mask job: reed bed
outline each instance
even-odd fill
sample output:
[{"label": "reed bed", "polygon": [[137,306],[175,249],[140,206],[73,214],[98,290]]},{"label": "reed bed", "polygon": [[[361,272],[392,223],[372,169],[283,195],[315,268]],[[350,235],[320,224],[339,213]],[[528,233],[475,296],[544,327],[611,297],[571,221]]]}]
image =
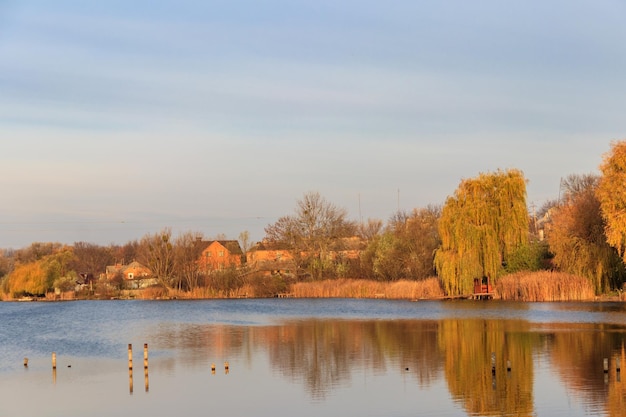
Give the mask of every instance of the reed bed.
[{"label": "reed bed", "polygon": [[548,271],[541,271],[537,272],[522,272],[509,275],[502,277],[495,285],[496,291],[501,299],[506,300],[513,300],[534,302],[551,301],[586,301],[595,299],[595,293],[592,285],[586,278],[565,273]]},{"label": "reed bed", "polygon": [[410,281],[382,282],[359,279],[344,279],[328,280],[304,283],[304,282],[293,284],[290,289],[290,295],[299,298],[375,298],[398,299],[434,299],[443,297],[443,291],[438,278],[433,277],[425,280],[417,281]]}]

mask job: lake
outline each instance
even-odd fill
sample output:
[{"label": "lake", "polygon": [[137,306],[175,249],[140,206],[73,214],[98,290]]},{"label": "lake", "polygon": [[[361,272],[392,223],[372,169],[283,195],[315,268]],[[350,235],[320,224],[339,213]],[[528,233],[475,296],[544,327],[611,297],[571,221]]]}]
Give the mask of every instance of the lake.
[{"label": "lake", "polygon": [[[0,416],[100,416],[123,415],[144,417],[209,415],[224,416],[509,416],[626,416],[626,379],[616,367],[625,363],[626,307],[625,303],[511,303],[495,301],[409,301],[333,299],[247,299],[243,300],[160,301],[97,301],[0,303]],[[144,369],[144,344],[147,344],[148,366]],[[132,367],[129,371],[129,343],[132,347]],[[52,369],[52,352],[56,354],[56,369]]]}]

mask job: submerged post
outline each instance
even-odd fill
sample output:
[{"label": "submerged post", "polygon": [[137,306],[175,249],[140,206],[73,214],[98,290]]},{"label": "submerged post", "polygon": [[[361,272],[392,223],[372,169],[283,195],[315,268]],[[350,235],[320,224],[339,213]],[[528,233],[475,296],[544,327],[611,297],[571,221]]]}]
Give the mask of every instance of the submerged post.
[{"label": "submerged post", "polygon": [[148,344],[146,343],[144,343],[144,368],[147,369],[148,367]]},{"label": "submerged post", "polygon": [[132,359],[132,344],[128,344],[128,365],[129,369],[132,369],[133,365],[132,364],[133,357]]},{"label": "submerged post", "polygon": [[603,367],[604,373],[608,373],[609,371],[609,362],[608,358],[604,358],[603,361]]},{"label": "submerged post", "polygon": [[56,357],[56,353],[54,352],[52,352],[52,368],[55,369],[56,369],[57,365]]},{"label": "submerged post", "polygon": [[28,358],[26,357],[24,357],[24,367],[26,367],[27,369],[28,365]]},{"label": "submerged post", "polygon": [[510,372],[511,370],[511,361],[509,360],[507,360],[507,371]]},{"label": "submerged post", "polygon": [[491,355],[491,366],[492,374],[495,375],[496,371],[496,356],[495,352],[492,352]]},{"label": "submerged post", "polygon": [[129,369],[129,394],[133,395],[133,371],[131,366]]},{"label": "submerged post", "polygon": [[146,393],[149,392],[149,380],[148,369],[146,366],[144,369],[144,379],[145,391]]}]

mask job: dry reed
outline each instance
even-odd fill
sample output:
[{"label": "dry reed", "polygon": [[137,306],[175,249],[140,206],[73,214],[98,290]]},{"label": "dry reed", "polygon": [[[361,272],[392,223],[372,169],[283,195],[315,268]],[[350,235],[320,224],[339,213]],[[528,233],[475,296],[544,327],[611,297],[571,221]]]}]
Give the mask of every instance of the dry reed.
[{"label": "dry reed", "polygon": [[539,271],[537,272],[521,272],[505,276],[498,280],[496,284],[496,291],[502,300],[537,301],[577,301],[592,300],[596,297],[592,285],[586,278],[565,273],[546,271]]},{"label": "dry reed", "polygon": [[425,280],[417,281],[410,281],[382,282],[359,279],[344,279],[328,280],[306,283],[302,282],[291,285],[290,295],[299,298],[375,298],[398,299],[434,299],[443,297],[443,291],[441,287],[439,279],[433,277]]}]

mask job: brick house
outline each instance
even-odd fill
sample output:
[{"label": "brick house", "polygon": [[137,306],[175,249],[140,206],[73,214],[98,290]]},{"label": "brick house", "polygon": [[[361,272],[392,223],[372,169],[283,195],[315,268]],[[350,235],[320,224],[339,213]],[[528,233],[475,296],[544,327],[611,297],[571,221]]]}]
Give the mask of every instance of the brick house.
[{"label": "brick house", "polygon": [[143,265],[136,261],[134,261],[127,265],[119,264],[106,267],[106,271],[105,275],[108,280],[112,280],[116,275],[121,274],[124,280],[143,279],[151,276],[152,274],[151,270]]},{"label": "brick house", "polygon": [[224,269],[231,267],[239,268],[245,261],[245,257],[241,248],[237,240],[215,240],[213,241],[199,241],[198,244],[200,247],[200,255],[198,261],[199,266],[201,271],[207,272]]},{"label": "brick house", "polygon": [[264,241],[258,243],[249,250],[246,254],[246,258],[247,264],[251,269],[267,273],[281,273],[290,272],[295,270],[295,264],[292,252],[285,246],[271,243]]}]

